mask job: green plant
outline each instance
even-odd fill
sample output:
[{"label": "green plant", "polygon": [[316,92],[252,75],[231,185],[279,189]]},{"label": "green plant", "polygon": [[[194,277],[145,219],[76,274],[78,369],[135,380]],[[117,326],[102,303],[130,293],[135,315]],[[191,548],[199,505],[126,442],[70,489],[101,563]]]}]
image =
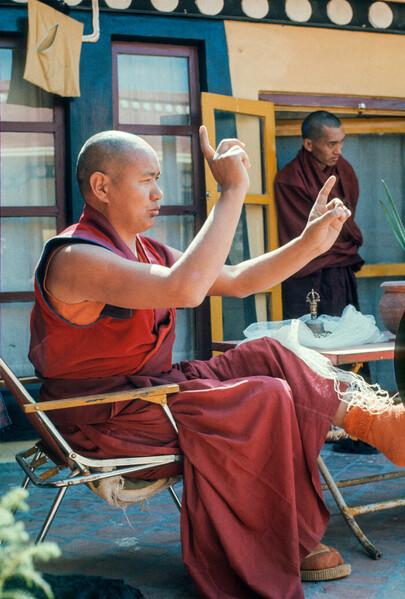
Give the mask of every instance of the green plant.
[{"label": "green plant", "polygon": [[40,588],[47,598],[52,599],[53,595],[50,587],[43,579],[40,573],[36,571],[34,561],[38,559],[44,561],[61,555],[57,545],[53,543],[43,543],[37,546],[29,541],[29,536],[25,529],[24,524],[15,520],[14,513],[17,510],[27,511],[28,507],[24,501],[29,493],[21,488],[17,488],[10,491],[0,499],[0,599],[31,599],[35,596],[28,590],[32,587]]},{"label": "green plant", "polygon": [[386,197],[385,201],[379,200],[379,202],[383,209],[386,216],[388,222],[396,238],[400,244],[403,250],[405,251],[405,225],[402,220],[397,208],[394,202],[392,195],[388,186],[383,179],[381,181],[383,185],[384,189],[386,193]]}]

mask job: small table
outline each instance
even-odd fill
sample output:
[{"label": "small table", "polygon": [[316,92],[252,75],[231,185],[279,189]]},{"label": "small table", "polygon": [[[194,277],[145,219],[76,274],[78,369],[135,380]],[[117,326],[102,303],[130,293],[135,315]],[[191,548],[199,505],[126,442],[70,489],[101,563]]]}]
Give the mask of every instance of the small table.
[{"label": "small table", "polygon": [[[318,456],[318,466],[324,480],[323,488],[330,491],[339,509],[355,536],[372,558],[379,559],[382,554],[368,538],[357,523],[355,517],[362,514],[388,509],[405,506],[405,499],[390,500],[372,504],[353,506],[348,506],[341,492],[340,488],[405,477],[405,469],[398,469],[384,474],[368,476],[355,479],[350,479],[335,481],[321,456]],[[351,364],[353,372],[358,372],[364,362],[394,359],[395,337],[388,333],[384,342],[358,345],[337,349],[330,349],[319,352],[331,360],[332,364],[336,366]],[[214,342],[211,347],[215,351],[223,352],[236,347],[239,341],[232,340],[228,341]],[[332,431],[328,435],[328,440],[332,440],[337,435]],[[318,352],[320,348],[312,348]]]},{"label": "small table", "polygon": [[384,342],[358,345],[352,346],[345,348],[324,350],[321,353],[330,359],[333,365],[338,366],[351,363],[356,364],[373,361],[388,360],[394,358],[395,338],[393,335],[389,334]]}]

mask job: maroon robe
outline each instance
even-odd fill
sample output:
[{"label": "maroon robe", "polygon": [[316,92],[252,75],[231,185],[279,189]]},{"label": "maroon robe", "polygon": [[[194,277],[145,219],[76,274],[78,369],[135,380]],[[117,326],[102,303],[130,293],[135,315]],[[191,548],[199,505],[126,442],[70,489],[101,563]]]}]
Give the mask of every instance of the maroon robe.
[{"label": "maroon robe", "polygon": [[321,188],[330,175],[336,175],[336,181],[328,200],[339,197],[353,214],[345,223],[337,240],[329,250],[306,265],[283,284],[283,309],[285,318],[296,318],[308,312],[308,305],[305,300],[306,293],[313,288],[321,294],[320,313],[340,316],[344,307],[350,303],[358,307],[357,289],[354,274],[364,263],[357,250],[362,243],[362,235],[354,220],[359,191],[357,178],[351,165],[341,156],[335,166],[329,167],[322,170],[310,152],[302,148],[296,157],[277,173],[274,186],[278,217],[279,243],[283,245],[301,234],[307,222],[310,211]]},{"label": "maroon robe", "polygon": [[[182,452],[184,484],[181,529],[183,559],[202,597],[210,599],[249,599],[256,596],[271,599],[298,599],[303,597],[300,575],[300,563],[322,538],[329,515],[323,502],[316,460],[338,404],[332,383],[314,374],[293,354],[274,341],[265,338],[253,341],[207,361],[186,361],[168,368],[173,340],[173,320],[168,313],[155,316],[152,331],[159,349],[149,348],[150,359],[139,361],[139,350],[144,340],[135,332],[131,342],[121,334],[122,319],[107,315],[84,327],[70,324],[59,317],[46,301],[42,290],[41,263],[36,278],[36,303],[32,318],[33,336],[31,353],[37,372],[50,372],[64,353],[71,356],[71,344],[79,328],[95,339],[117,327],[117,339],[127,362],[134,355],[134,369],[123,374],[116,356],[116,347],[104,346],[104,360],[99,356],[98,378],[90,378],[83,373],[92,359],[91,341],[74,346],[82,361],[76,360],[77,377],[73,379],[68,362],[66,377],[58,364],[58,378],[44,381],[43,397],[47,399],[77,394],[87,394],[171,382],[179,383],[181,391],[168,399],[179,429],[178,437],[159,405],[136,400],[98,408],[89,407],[49,413],[69,442],[79,451],[90,456],[114,457]],[[98,224],[109,237],[108,243],[100,233],[98,243],[118,253],[122,252],[110,226],[98,213],[88,210],[82,221],[85,226]],[[145,310],[133,310],[126,316],[129,329],[132,322],[146,323]],[[166,259],[160,245],[156,243],[156,251],[149,251],[149,261],[159,263]],[[47,353],[45,338],[51,343],[58,338],[61,347]],[[169,473],[161,469],[148,474],[152,478]],[[98,235],[92,227],[93,243]],[[79,233],[83,242],[83,225]]]}]

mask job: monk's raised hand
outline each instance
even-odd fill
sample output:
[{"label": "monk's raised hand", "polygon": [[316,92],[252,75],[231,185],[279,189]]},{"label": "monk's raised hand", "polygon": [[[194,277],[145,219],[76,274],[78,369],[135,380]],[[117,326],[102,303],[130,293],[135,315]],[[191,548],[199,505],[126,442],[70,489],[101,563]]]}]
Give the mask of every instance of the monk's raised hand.
[{"label": "monk's raised hand", "polygon": [[333,245],[339,235],[344,223],[351,215],[351,211],[346,207],[340,199],[335,198],[325,206],[325,212],[319,216],[315,216],[311,219],[309,219],[302,235],[313,247],[317,255],[324,253]]},{"label": "monk's raised hand", "polygon": [[222,140],[215,151],[209,143],[207,130],[205,126],[201,126],[199,132],[201,149],[204,156],[216,181],[218,182],[222,190],[235,188],[242,189],[246,192],[249,185],[249,180],[247,170],[250,166],[249,159],[245,150],[244,151],[245,144],[239,140],[232,138]]},{"label": "monk's raised hand", "polygon": [[319,192],[317,197],[314,203],[309,215],[308,222],[310,222],[316,218],[325,214],[328,209],[328,198],[331,191],[336,181],[336,177],[332,175],[328,178]]}]

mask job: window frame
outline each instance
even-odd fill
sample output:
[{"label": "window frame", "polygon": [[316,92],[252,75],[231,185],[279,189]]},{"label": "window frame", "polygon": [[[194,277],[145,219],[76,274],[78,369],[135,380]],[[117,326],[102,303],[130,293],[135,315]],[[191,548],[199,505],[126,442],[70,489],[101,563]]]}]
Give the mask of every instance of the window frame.
[{"label": "window frame", "polygon": [[[0,119],[0,135],[5,132],[14,133],[47,133],[54,136],[55,165],[55,206],[4,206],[0,205],[0,229],[2,219],[9,217],[55,217],[57,233],[66,226],[65,195],[65,142],[64,119],[64,107],[62,99],[55,96],[55,102],[53,107],[54,115],[53,121],[5,121]],[[11,291],[5,292],[0,291],[0,303],[11,302],[23,302],[34,301],[34,291],[33,291],[15,292]],[[20,47],[21,39],[2,37],[0,41],[0,49],[12,49]]]}]

